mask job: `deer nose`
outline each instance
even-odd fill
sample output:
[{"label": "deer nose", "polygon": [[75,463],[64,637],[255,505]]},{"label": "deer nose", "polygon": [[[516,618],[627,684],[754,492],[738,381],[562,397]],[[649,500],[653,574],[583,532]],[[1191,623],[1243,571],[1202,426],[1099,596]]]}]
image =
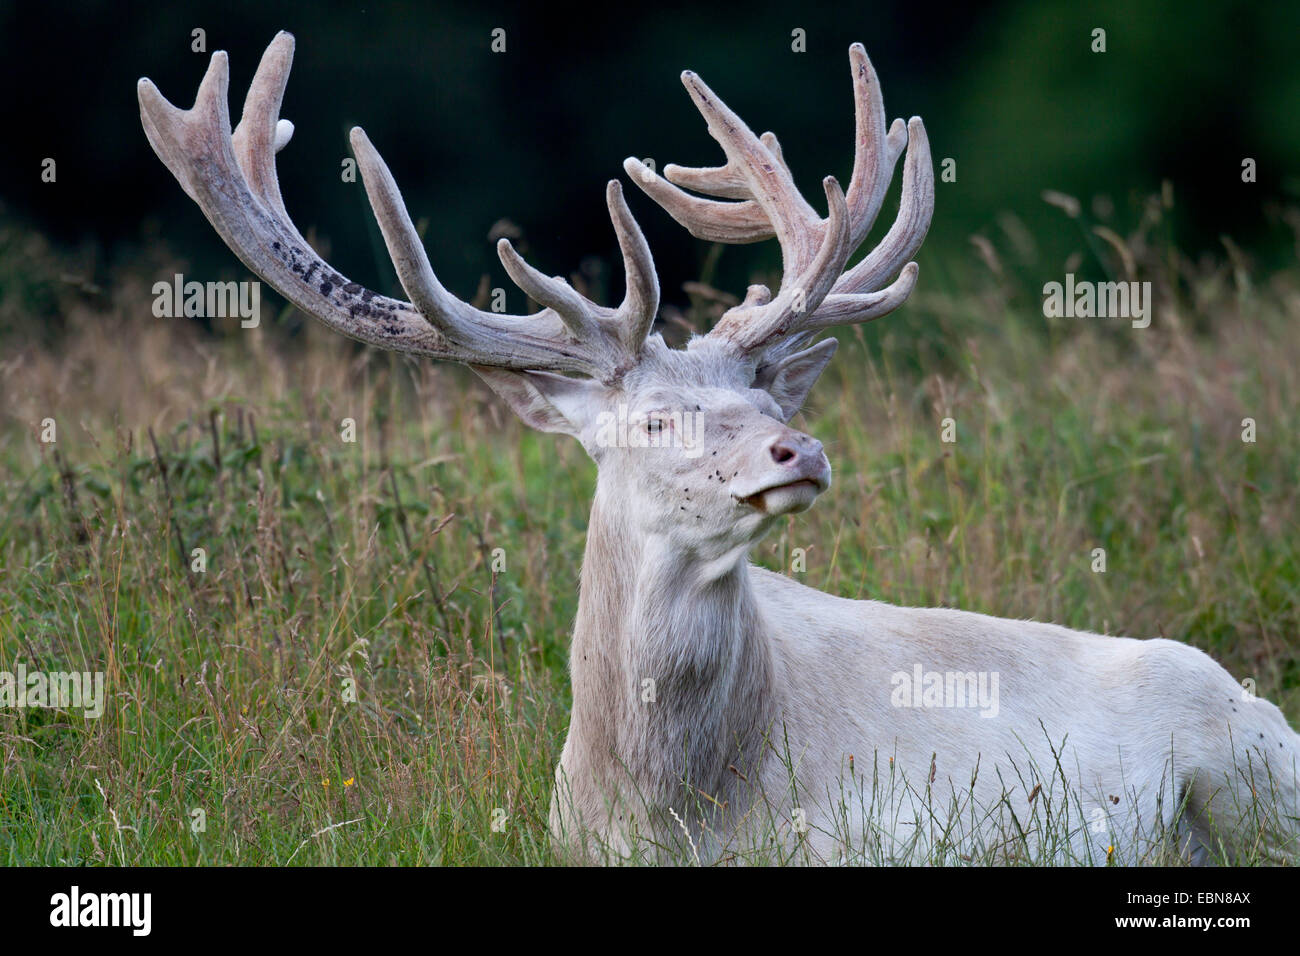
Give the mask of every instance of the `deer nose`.
[{"label": "deer nose", "polygon": [[786,432],[772,440],[768,448],[769,453],[776,464],[792,468],[798,467],[809,459],[818,459],[824,456],[822,443],[810,436],[794,432]]}]

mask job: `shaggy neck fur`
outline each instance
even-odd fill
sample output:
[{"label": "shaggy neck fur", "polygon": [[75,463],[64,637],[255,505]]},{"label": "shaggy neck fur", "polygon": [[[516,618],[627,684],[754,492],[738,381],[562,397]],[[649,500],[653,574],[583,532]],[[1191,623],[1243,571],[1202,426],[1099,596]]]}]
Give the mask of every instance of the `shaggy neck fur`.
[{"label": "shaggy neck fur", "polygon": [[626,509],[599,487],[591,514],[572,651],[573,709],[569,740],[580,744],[567,768],[572,787],[619,795],[622,808],[658,821],[670,807],[694,829],[701,819],[729,801],[728,815],[738,808],[732,798],[760,755],[759,744],[776,711],[772,652],[751,586],[746,549],[735,549],[730,563],[677,548],[667,535],[645,533],[631,526]]}]

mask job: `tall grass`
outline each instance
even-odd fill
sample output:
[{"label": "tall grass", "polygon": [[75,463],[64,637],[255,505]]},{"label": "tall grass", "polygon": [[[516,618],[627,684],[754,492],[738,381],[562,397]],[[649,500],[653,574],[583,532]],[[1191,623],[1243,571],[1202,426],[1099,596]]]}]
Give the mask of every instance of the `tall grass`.
[{"label": "tall grass", "polygon": [[[545,832],[551,788],[569,710],[566,658],[594,468],[574,443],[525,431],[466,371],[358,349],[286,311],[252,332],[221,322],[212,333],[150,315],[150,282],[175,270],[157,253],[99,287],[61,279],[76,263],[8,241],[0,244],[0,327],[11,327],[0,363],[0,668],[105,671],[110,702],[98,721],[73,710],[0,709],[0,860],[9,863],[240,864],[555,863]],[[1254,276],[1240,251],[1193,263],[1159,238],[1159,214],[1088,254],[1108,271],[1155,283],[1157,311],[1150,329],[1131,329],[1125,320],[1044,320],[1037,287],[1065,270],[1036,262],[1000,233],[978,245],[984,263],[926,262],[920,291],[900,314],[849,333],[799,425],[825,442],[836,484],[812,512],[791,519],[756,549],[754,560],[835,594],[1046,620],[1105,633],[1175,638],[1202,647],[1296,718],[1300,716],[1300,572],[1296,558],[1300,415],[1300,269]],[[56,316],[62,334],[24,333],[32,314]],[[701,286],[686,321],[701,322],[714,301]],[[43,419],[56,421],[57,442],[40,442]],[[1256,421],[1257,443],[1242,442],[1243,418]],[[941,441],[943,419],[955,420],[956,442]],[[1106,572],[1093,571],[1094,549],[1105,548]],[[356,421],[356,442],[343,441],[344,419]]]}]

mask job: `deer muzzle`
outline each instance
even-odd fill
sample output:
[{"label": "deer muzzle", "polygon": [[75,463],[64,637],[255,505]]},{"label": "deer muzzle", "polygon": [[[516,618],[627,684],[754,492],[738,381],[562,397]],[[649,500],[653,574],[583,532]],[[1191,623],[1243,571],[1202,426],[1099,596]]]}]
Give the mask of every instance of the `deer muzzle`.
[{"label": "deer muzzle", "polygon": [[779,515],[804,511],[830,486],[831,469],[820,442],[805,434],[786,429],[762,445],[760,460],[752,475],[740,475],[732,479],[729,490],[734,500],[743,505],[769,515]]}]

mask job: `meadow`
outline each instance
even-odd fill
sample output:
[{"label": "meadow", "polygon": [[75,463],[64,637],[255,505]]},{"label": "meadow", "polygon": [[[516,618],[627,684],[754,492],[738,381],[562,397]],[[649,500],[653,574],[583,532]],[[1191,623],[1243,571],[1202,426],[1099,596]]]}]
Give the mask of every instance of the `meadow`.
[{"label": "meadow", "polygon": [[[285,308],[254,329],[152,317],[152,283],[185,267],[159,247],[115,268],[108,281],[90,282],[83,260],[9,224],[0,231],[0,668],[104,671],[109,702],[98,720],[71,709],[0,709],[0,861],[6,864],[245,865],[557,863],[545,833],[551,787],[568,716],[567,650],[595,469],[575,442],[527,431],[468,371],[357,347]],[[1300,474],[1300,266],[1265,272],[1230,241],[1211,254],[1187,256],[1169,239],[1175,196],[1137,197],[1117,221],[1063,202],[1060,228],[1077,232],[1079,252],[1069,263],[1044,262],[1010,216],[961,253],[923,254],[920,286],[906,307],[879,322],[840,333],[841,349],[795,425],[824,441],[835,484],[810,512],[787,520],[754,551],[754,561],[837,595],[1044,620],[1102,633],[1174,638],[1201,647],[1300,723],[1300,579],[1296,477]],[[1152,283],[1156,311],[1148,329],[1121,319],[1044,318],[1041,285],[1075,270]],[[666,292],[664,335],[675,340],[715,317],[728,298],[710,286],[708,260],[699,284]]]}]

